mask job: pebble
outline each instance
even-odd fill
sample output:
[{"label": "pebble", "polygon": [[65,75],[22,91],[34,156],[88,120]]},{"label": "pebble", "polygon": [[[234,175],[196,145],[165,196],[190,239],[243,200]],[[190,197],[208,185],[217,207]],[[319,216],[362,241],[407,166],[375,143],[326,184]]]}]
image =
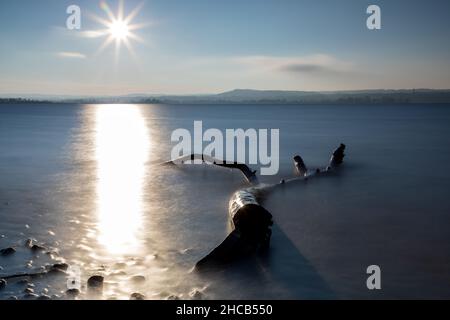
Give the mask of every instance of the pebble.
[{"label": "pebble", "polygon": [[144,276],[140,275],[135,275],[137,276],[133,276],[131,279],[131,281],[135,282],[136,283],[141,283],[146,281],[146,278]]},{"label": "pebble", "polygon": [[14,254],[17,251],[14,248],[10,247],[9,248],[5,248],[0,250],[0,254],[3,256],[6,256]]},{"label": "pebble", "polygon": [[132,295],[131,293],[130,300],[145,300],[145,295],[144,295],[140,293],[133,293]]},{"label": "pebble", "polygon": [[27,287],[24,291],[24,293],[29,294],[30,294],[34,293],[34,289],[30,287]]},{"label": "pebble", "polygon": [[42,251],[46,250],[46,248],[42,246],[35,244],[31,246],[31,250],[34,251]]},{"label": "pebble", "polygon": [[15,296],[11,296],[7,299],[10,300],[17,300],[19,299]]},{"label": "pebble", "polygon": [[180,250],[179,253],[182,254],[186,254],[192,251],[192,249],[190,248],[185,248],[187,249]]},{"label": "pebble", "polygon": [[44,294],[40,295],[37,299],[38,300],[51,300],[51,297],[50,296],[46,294]]},{"label": "pebble", "polygon": [[69,267],[70,266],[66,263],[55,263],[57,264],[53,264],[50,271],[67,271],[67,270]]},{"label": "pebble", "polygon": [[98,289],[102,288],[103,286],[104,277],[103,277],[99,275],[96,275],[92,276],[88,279],[87,284],[89,288],[93,288]]},{"label": "pebble", "polygon": [[171,295],[167,297],[166,300],[180,300],[180,298],[176,295]]},{"label": "pebble", "polygon": [[69,268],[68,264],[64,263],[57,263],[50,266],[47,266],[47,269],[49,273],[58,274],[65,274],[67,269]]},{"label": "pebble", "polygon": [[114,264],[115,269],[116,268],[120,268],[118,269],[122,268],[126,268],[127,266],[127,264],[122,262],[118,262]]},{"label": "pebble", "polygon": [[66,293],[68,296],[72,296],[74,297],[79,295],[80,293],[80,291],[78,289],[74,288],[72,289],[68,289],[66,292]]},{"label": "pebble", "polygon": [[56,253],[51,251],[46,251],[48,252],[44,253],[50,257],[50,259],[54,260],[56,259],[57,255]]},{"label": "pebble", "polygon": [[4,279],[0,279],[0,290],[6,287],[7,283],[8,282]]},{"label": "pebble", "polygon": [[33,245],[33,240],[31,239],[27,239],[25,243],[25,246],[29,248],[31,248]]},{"label": "pebble", "polygon": [[204,295],[201,291],[197,289],[193,289],[189,294],[191,298],[196,299],[201,299],[205,296]]},{"label": "pebble", "polygon": [[26,293],[24,296],[25,299],[29,299],[38,298],[39,296],[37,294],[33,293]]}]

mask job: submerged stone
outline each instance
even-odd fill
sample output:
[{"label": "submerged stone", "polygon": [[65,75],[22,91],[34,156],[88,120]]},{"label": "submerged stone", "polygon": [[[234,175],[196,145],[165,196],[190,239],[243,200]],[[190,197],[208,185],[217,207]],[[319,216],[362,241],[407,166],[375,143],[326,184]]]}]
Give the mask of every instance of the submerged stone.
[{"label": "submerged stone", "polygon": [[0,290],[6,287],[7,283],[8,282],[4,279],[0,279]]},{"label": "submerged stone", "polygon": [[34,293],[34,289],[30,287],[27,287],[24,291],[24,293],[29,294]]},{"label": "submerged stone", "polygon": [[9,248],[5,248],[0,250],[0,254],[3,256],[7,256],[15,253],[17,251],[14,248],[10,247]]},{"label": "submerged stone", "polygon": [[26,293],[24,296],[25,299],[35,299],[39,297],[37,294],[33,293]]},{"label": "submerged stone", "polygon": [[99,289],[103,287],[104,277],[99,275],[95,275],[93,276],[92,276],[88,279],[87,284],[89,288]]},{"label": "submerged stone", "polygon": [[140,293],[133,293],[132,295],[131,293],[130,300],[145,300],[145,295],[144,295]]},{"label": "submerged stone", "polygon": [[197,289],[193,289],[189,294],[191,298],[199,300],[199,299],[203,299],[204,295],[201,291]]},{"label": "submerged stone", "polygon": [[140,275],[135,275],[137,276],[133,276],[131,279],[131,281],[135,282],[136,283],[141,283],[146,281],[146,278],[144,276]]},{"label": "submerged stone", "polygon": [[46,248],[42,246],[35,244],[31,246],[31,250],[34,251],[42,251],[46,250]]},{"label": "submerged stone", "polygon": [[81,293],[80,292],[78,289],[74,288],[70,289],[69,288],[66,292],[67,295],[73,297],[77,296]]},{"label": "submerged stone", "polygon": [[29,248],[31,248],[33,245],[33,240],[31,239],[27,239],[25,242],[25,246]]},{"label": "submerged stone", "polygon": [[28,278],[23,278],[19,280],[18,279],[17,284],[23,285],[24,284],[28,284],[29,282]]},{"label": "submerged stone", "polygon": [[66,263],[57,263],[52,265],[51,270],[56,271],[67,271],[67,270],[69,267],[70,266]]}]

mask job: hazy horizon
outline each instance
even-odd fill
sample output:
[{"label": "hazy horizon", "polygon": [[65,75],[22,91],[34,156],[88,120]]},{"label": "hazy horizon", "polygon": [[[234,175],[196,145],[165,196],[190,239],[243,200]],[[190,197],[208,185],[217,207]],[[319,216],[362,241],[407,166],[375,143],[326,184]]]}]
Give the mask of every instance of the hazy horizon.
[{"label": "hazy horizon", "polygon": [[48,97],[51,98],[69,98],[78,99],[127,97],[155,97],[155,98],[167,96],[167,97],[171,96],[190,97],[212,96],[241,91],[266,92],[275,92],[286,93],[290,92],[299,93],[320,93],[325,94],[329,93],[331,94],[348,93],[352,92],[357,93],[371,92],[375,93],[380,92],[396,92],[419,91],[435,91],[439,92],[444,91],[450,91],[450,88],[408,88],[392,89],[388,88],[368,89],[354,89],[332,90],[293,90],[263,89],[241,88],[237,88],[229,90],[216,92],[194,93],[185,94],[179,93],[152,93],[136,92],[124,94],[106,94],[104,95],[100,94],[84,95],[70,94],[48,93],[24,93],[20,94],[12,93],[0,93],[0,99],[35,99]]}]

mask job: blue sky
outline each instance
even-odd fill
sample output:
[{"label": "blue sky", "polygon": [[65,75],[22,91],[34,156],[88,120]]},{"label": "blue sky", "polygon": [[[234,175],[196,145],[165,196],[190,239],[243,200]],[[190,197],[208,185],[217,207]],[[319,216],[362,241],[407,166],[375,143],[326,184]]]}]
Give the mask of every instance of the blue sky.
[{"label": "blue sky", "polygon": [[[226,0],[147,0],[131,24],[147,24],[142,28],[133,31],[142,41],[130,39],[133,55],[123,44],[117,54],[113,43],[99,53],[99,49],[107,36],[87,37],[88,32],[106,28],[90,17],[94,15],[108,19],[98,0],[1,0],[0,5],[0,94],[31,94],[110,95],[137,93],[202,93],[219,92],[237,88],[295,90],[331,90],[393,88],[450,88],[450,2],[446,0],[423,1],[307,0]],[[66,9],[71,4],[80,5],[82,12],[82,28],[79,32],[66,30],[65,23],[67,18]],[[371,4],[380,5],[382,14],[382,30],[373,31],[366,29],[366,8]],[[125,16],[143,1],[125,0]],[[105,1],[116,14],[118,6],[118,0]]]}]

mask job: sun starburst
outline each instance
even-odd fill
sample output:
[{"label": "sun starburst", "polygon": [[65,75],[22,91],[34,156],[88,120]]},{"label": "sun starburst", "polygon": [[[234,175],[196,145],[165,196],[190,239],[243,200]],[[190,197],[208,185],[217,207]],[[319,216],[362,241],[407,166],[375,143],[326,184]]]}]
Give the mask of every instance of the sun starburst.
[{"label": "sun starburst", "polygon": [[97,15],[91,14],[91,18],[105,27],[104,29],[89,32],[86,36],[101,37],[106,37],[106,38],[96,53],[98,54],[102,52],[111,45],[115,44],[115,48],[116,58],[118,58],[122,44],[126,46],[129,52],[134,56],[135,54],[131,42],[132,40],[143,43],[145,41],[134,32],[139,29],[143,28],[148,24],[137,24],[132,22],[142,9],[143,2],[133,9],[129,14],[125,16],[124,0],[119,0],[118,9],[116,15],[112,10],[106,1],[101,1],[100,7],[105,13],[107,17],[105,18]]}]

